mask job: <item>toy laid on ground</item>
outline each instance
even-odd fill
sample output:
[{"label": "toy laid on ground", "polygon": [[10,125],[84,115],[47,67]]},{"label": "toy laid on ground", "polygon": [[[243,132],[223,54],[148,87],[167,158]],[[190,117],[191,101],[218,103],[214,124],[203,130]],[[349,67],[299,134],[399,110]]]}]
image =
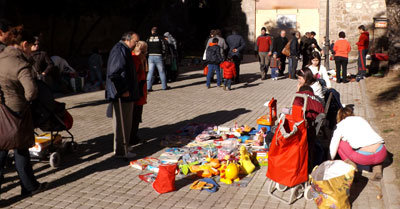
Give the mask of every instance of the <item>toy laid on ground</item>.
[{"label": "toy laid on ground", "polygon": [[355,168],[341,160],[336,160],[334,161],[326,161],[320,165],[315,167],[313,171],[310,176],[311,186],[306,187],[305,194],[305,198],[309,200],[314,199],[315,202],[318,208],[351,208],[349,201],[350,192],[350,188],[354,178]]},{"label": "toy laid on ground", "polygon": [[219,186],[213,179],[209,178],[202,178],[204,179],[196,180],[190,187],[190,189],[199,190],[203,190],[203,189],[207,191],[212,193],[217,191],[219,187]]},{"label": "toy laid on ground", "polygon": [[[268,156],[268,170],[266,176],[271,179],[268,192],[271,196],[285,203],[290,204],[302,197],[304,189],[304,184],[308,179],[308,154],[307,131],[307,126],[305,116],[305,112],[307,105],[307,96],[300,94],[296,94],[293,100],[298,97],[304,98],[304,105],[302,106],[293,105],[291,111],[291,115],[282,115],[279,120],[279,124],[272,140]],[[275,190],[284,191],[289,188],[290,192],[289,200],[285,200],[274,193]]]},{"label": "toy laid on ground", "polygon": [[240,148],[240,158],[239,162],[240,166],[240,173],[247,174],[251,174],[255,169],[255,167],[251,160],[251,157],[246,148],[243,144]]},{"label": "toy laid on ground", "polygon": [[223,163],[220,169],[220,181],[226,184],[232,184],[234,180],[236,182],[240,180],[239,175],[240,168],[238,164],[237,163],[228,161],[227,163]]}]

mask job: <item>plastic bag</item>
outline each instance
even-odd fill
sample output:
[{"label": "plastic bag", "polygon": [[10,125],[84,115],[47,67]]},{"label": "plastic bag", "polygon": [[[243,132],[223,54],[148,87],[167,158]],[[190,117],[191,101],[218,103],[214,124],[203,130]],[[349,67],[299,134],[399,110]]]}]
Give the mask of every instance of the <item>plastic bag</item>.
[{"label": "plastic bag", "polygon": [[340,160],[333,161],[326,161],[319,166],[315,167],[313,171],[310,176],[311,188],[312,196],[318,208],[351,208],[349,201],[350,192],[350,188],[354,178],[354,174],[355,170],[354,167]]}]

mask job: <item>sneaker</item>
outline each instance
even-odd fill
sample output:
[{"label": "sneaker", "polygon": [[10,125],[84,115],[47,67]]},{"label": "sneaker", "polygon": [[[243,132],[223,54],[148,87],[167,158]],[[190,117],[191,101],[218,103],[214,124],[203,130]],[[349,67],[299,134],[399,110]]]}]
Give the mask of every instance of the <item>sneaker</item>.
[{"label": "sneaker", "polygon": [[162,90],[167,90],[172,89],[170,88],[172,87],[168,86],[164,89]]}]

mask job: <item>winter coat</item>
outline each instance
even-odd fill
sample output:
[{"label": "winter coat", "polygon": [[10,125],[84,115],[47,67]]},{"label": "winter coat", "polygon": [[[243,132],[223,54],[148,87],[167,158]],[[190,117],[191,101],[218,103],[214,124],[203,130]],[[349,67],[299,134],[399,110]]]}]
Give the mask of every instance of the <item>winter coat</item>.
[{"label": "winter coat", "polygon": [[[296,92],[298,93],[307,95],[307,101],[306,114],[306,118],[309,123],[313,122],[319,114],[324,112],[324,107],[322,103],[318,100],[312,92],[308,91],[299,91],[301,92]],[[299,98],[296,98],[293,105],[303,106],[304,102],[303,99]]]},{"label": "winter coat", "polygon": [[264,34],[266,35],[261,35],[257,38],[255,51],[260,52],[270,52],[270,51],[272,48],[272,40],[270,35],[268,34]]},{"label": "winter coat", "polygon": [[369,33],[366,31],[364,31],[364,32],[360,34],[359,41],[355,44],[358,46],[358,50],[361,50],[368,49],[369,45]]},{"label": "winter coat", "polygon": [[4,98],[0,99],[5,101],[5,105],[15,112],[21,112],[25,110],[28,106],[30,101],[31,101],[36,97],[37,93],[37,87],[34,81],[33,76],[33,72],[32,67],[28,59],[23,53],[22,51],[11,46],[7,46],[0,54],[0,86],[1,90],[4,94]]},{"label": "winter coat", "polygon": [[133,60],[134,62],[137,75],[138,85],[139,89],[139,93],[140,97],[138,101],[135,102],[135,105],[143,105],[147,103],[147,84],[146,79],[147,77],[147,73],[146,73],[148,69],[146,56],[144,54],[136,55],[132,51]]},{"label": "winter coat", "polygon": [[333,51],[335,52],[335,57],[343,57],[348,58],[348,54],[350,53],[351,49],[350,43],[347,40],[343,39],[338,39],[340,40],[336,41],[333,47]]},{"label": "winter coat", "polygon": [[53,70],[54,66],[53,62],[52,61],[49,57],[46,52],[42,51],[34,51],[36,52],[32,52],[32,57],[35,62],[34,63],[32,67],[35,72],[40,75],[43,72],[47,74],[51,72]]},{"label": "winter coat", "polygon": [[294,36],[290,44],[290,55],[292,56],[299,57],[300,55],[300,47],[298,42],[298,38],[297,38]]},{"label": "winter coat", "polygon": [[282,51],[288,42],[288,39],[286,37],[282,37],[281,36],[274,38],[273,43],[273,45],[272,52],[276,52],[278,53],[278,57],[282,55]]},{"label": "winter coat", "polygon": [[236,77],[236,70],[234,62],[226,61],[225,61],[221,63],[220,66],[223,70],[223,78],[226,79],[231,79],[235,77]]},{"label": "winter coat", "polygon": [[[228,44],[229,48],[228,56],[229,56],[233,57],[236,56],[240,58],[242,57],[242,52],[244,49],[246,45],[244,40],[242,36],[235,33],[234,33],[226,38],[226,43]],[[236,49],[237,49],[237,52],[234,52],[231,50]]]},{"label": "winter coat", "polygon": [[[123,101],[137,101],[139,98],[139,90],[138,88],[136,71],[131,53],[131,49],[124,43],[120,40],[111,50],[109,56],[107,65],[106,88],[106,99],[110,101],[117,100],[119,97]],[[129,91],[129,97],[121,97],[124,92]]]},{"label": "winter coat", "polygon": [[220,48],[220,53],[222,58],[226,57],[225,56],[224,52],[228,47],[228,46],[225,41],[225,39],[219,36],[214,36],[216,37],[211,37],[208,41],[206,47],[206,51],[210,45],[211,44],[213,39],[216,38],[218,39],[218,45]]},{"label": "winter coat", "polygon": [[270,62],[270,68],[280,68],[281,64],[281,62],[279,58],[277,58],[271,57]]},{"label": "winter coat", "polygon": [[148,53],[149,55],[158,56],[162,56],[166,53],[167,47],[163,37],[160,36],[156,34],[152,34],[147,40],[148,48]]},{"label": "winter coat", "polygon": [[210,43],[208,49],[207,47],[206,56],[206,62],[209,64],[214,64],[219,65],[223,60],[223,58],[220,52],[220,48],[217,43]]}]

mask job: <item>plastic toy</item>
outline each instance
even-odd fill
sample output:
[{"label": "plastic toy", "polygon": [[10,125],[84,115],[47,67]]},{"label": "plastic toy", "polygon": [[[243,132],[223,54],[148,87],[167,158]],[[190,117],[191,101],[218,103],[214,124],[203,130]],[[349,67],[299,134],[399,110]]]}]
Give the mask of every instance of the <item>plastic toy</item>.
[{"label": "plastic toy", "polygon": [[189,167],[190,171],[197,174],[198,176],[206,178],[210,177],[214,175],[218,175],[219,173],[220,172],[216,169],[207,164],[203,164],[205,165],[192,165]]},{"label": "plastic toy", "polygon": [[276,101],[273,97],[268,103],[269,104],[264,106],[268,106],[267,113],[268,114],[264,115],[257,119],[257,124],[259,125],[259,129],[261,127],[266,127],[269,132],[271,125],[272,127],[277,119],[277,99]]},{"label": "plastic toy", "polygon": [[220,181],[226,184],[232,184],[234,180],[236,182],[240,180],[239,176],[238,178],[240,167],[239,169],[239,165],[233,162],[229,162],[229,161],[225,164],[224,162],[223,164],[219,170],[220,170]]},{"label": "plastic toy", "polygon": [[239,162],[240,166],[240,172],[244,174],[249,174],[253,172],[255,168],[255,167],[251,160],[250,155],[247,151],[246,147],[242,145],[240,148],[240,158]]}]

